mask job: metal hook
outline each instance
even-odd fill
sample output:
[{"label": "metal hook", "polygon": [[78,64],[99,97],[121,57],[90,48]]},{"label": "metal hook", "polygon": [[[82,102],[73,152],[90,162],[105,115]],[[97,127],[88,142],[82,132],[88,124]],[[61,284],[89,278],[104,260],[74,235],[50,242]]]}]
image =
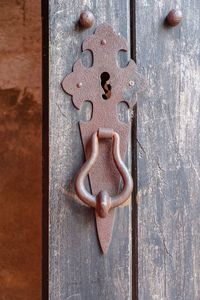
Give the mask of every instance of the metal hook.
[{"label": "metal hook", "polygon": [[[106,128],[99,128],[97,132],[93,133],[91,139],[91,143],[92,149],[90,157],[83,165],[78,174],[76,178],[75,185],[76,192],[80,199],[86,204],[96,209],[97,213],[101,218],[105,218],[108,214],[109,210],[118,206],[124,203],[130,196],[132,192],[133,188],[133,181],[126,166],[121,158],[120,151],[120,138],[119,134],[112,129]],[[118,195],[110,197],[107,191],[100,191],[97,195],[93,195],[88,192],[85,187],[84,183],[85,179],[96,160],[99,152],[99,139],[109,139],[111,138],[113,139],[112,152],[114,161],[117,168],[119,172],[122,177],[123,183],[123,189]]]}]

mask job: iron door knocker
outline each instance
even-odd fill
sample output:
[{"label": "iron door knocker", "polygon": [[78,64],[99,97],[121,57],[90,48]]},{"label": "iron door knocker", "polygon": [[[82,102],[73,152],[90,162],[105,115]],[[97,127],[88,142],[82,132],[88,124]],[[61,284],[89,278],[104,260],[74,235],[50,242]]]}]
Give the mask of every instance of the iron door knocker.
[{"label": "iron door knocker", "polygon": [[[73,68],[73,72],[65,77],[62,83],[63,90],[73,96],[73,102],[76,108],[80,109],[84,101],[90,101],[93,105],[93,112],[91,122],[80,122],[80,129],[85,153],[86,161],[78,173],[75,182],[76,193],[83,202],[95,209],[97,229],[100,243],[103,253],[107,252],[111,238],[116,207],[121,205],[131,197],[133,186],[133,181],[124,162],[128,141],[130,129],[130,124],[123,123],[118,120],[116,105],[121,102],[126,102],[130,110],[136,104],[136,94],[144,88],[144,79],[137,71],[135,62],[131,59],[125,68],[120,68],[117,62],[117,55],[120,50],[127,51],[128,48],[125,39],[115,33],[110,25],[106,24],[102,24],[96,29],[95,33],[84,40],[82,47],[82,51],[89,50],[93,53],[93,65],[89,69],[83,66],[81,59],[76,61]],[[84,182],[88,174],[91,186],[92,194],[87,191]],[[121,175],[123,186],[122,190],[118,193]]]}]

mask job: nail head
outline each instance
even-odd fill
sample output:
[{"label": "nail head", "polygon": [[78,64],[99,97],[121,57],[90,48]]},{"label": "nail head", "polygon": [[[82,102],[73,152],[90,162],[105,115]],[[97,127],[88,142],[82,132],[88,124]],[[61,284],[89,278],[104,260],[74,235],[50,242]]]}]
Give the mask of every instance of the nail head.
[{"label": "nail head", "polygon": [[79,20],[80,23],[83,28],[90,28],[94,25],[95,21],[95,18],[92,12],[87,10],[88,11],[85,11],[81,12]]},{"label": "nail head", "polygon": [[177,9],[173,9],[168,13],[167,17],[167,21],[169,25],[174,27],[175,26],[176,26],[182,21],[183,17],[181,10]]},{"label": "nail head", "polygon": [[105,39],[104,39],[102,40],[101,41],[101,45],[106,45],[106,43],[107,43]]},{"label": "nail head", "polygon": [[80,88],[82,87],[82,82],[78,83],[77,82],[77,87]]}]

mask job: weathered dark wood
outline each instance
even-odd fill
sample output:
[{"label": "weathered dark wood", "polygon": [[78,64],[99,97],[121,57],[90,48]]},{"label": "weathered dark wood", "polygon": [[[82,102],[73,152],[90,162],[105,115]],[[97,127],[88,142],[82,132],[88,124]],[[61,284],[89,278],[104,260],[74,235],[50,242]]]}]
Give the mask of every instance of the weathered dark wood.
[{"label": "weathered dark wood", "polygon": [[200,0],[178,0],[179,6],[183,13],[183,25],[172,28],[164,26],[163,22],[165,17],[174,5],[171,1],[136,0],[136,25],[137,47],[137,62],[144,71],[148,80],[149,88],[145,96],[139,97],[138,110],[138,128],[137,132],[138,140],[138,245],[139,263],[138,296],[139,300],[161,299],[174,300],[200,300],[200,239],[199,235],[200,221],[200,107]]},{"label": "weathered dark wood", "polygon": [[[118,300],[131,299],[131,212],[130,205],[117,210],[113,236],[108,255],[102,256],[96,235],[94,214],[93,210],[77,202],[72,186],[72,182],[76,173],[82,164],[84,156],[77,122],[81,119],[87,119],[91,108],[85,104],[81,112],[75,109],[69,96],[64,93],[60,84],[66,74],[71,72],[73,63],[81,56],[81,44],[84,38],[90,34],[95,29],[80,30],[77,24],[81,10],[88,8],[93,11],[97,21],[97,25],[105,21],[111,24],[115,30],[119,32],[129,40],[129,4],[128,0],[77,1],[50,1],[49,2],[50,50],[50,91],[49,96],[50,108],[50,176],[49,215],[50,232],[49,239],[49,299],[54,300],[73,300],[114,299]],[[91,65],[91,57],[83,55],[84,62]],[[129,154],[128,161],[132,160]]]}]

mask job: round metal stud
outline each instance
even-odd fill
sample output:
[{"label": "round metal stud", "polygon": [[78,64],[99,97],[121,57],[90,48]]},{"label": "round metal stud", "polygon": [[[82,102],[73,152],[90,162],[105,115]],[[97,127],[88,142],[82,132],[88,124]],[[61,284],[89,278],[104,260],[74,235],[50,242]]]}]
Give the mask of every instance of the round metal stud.
[{"label": "round metal stud", "polygon": [[104,39],[102,40],[101,41],[101,45],[106,45],[107,41]]},{"label": "round metal stud", "polygon": [[79,20],[80,23],[83,28],[90,28],[94,25],[95,21],[95,18],[92,12],[90,11],[84,11],[82,12],[81,12]]},{"label": "round metal stud", "polygon": [[134,85],[134,81],[130,80],[129,82],[129,86],[133,86]]},{"label": "round metal stud", "polygon": [[82,82],[78,82],[80,83],[77,83],[77,87],[80,88],[82,87]]},{"label": "round metal stud", "polygon": [[177,26],[182,21],[183,17],[181,10],[177,9],[172,9],[169,13],[166,18],[169,25],[172,26]]}]

